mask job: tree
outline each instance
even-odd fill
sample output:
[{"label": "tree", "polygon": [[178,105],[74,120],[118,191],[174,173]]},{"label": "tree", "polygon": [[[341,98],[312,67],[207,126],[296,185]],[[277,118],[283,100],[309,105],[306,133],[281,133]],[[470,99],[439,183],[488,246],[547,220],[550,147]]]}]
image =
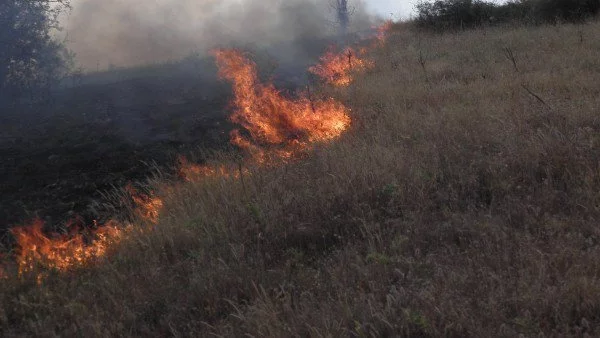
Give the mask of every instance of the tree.
[{"label": "tree", "polygon": [[67,51],[62,44],[53,39],[51,34],[54,29],[59,29],[58,20],[58,15],[70,6],[68,0],[0,0],[0,99],[7,99],[29,91],[41,88],[47,88],[66,71],[68,63]]},{"label": "tree", "polygon": [[338,21],[343,35],[346,35],[348,30],[349,22],[349,15],[350,17],[348,6],[348,1],[346,0],[336,0],[336,12]]},{"label": "tree", "polygon": [[600,0],[538,0],[533,2],[538,15],[542,20],[550,22],[561,20],[572,22],[576,22],[581,21],[593,16],[597,15],[600,10]]},{"label": "tree", "polygon": [[442,31],[450,29],[477,27],[486,24],[509,22],[539,23],[563,21],[572,22],[579,22],[597,15],[600,10],[600,0],[512,0],[501,4],[487,0],[434,0],[426,2],[421,2],[416,5],[417,17],[415,21],[420,27]]}]

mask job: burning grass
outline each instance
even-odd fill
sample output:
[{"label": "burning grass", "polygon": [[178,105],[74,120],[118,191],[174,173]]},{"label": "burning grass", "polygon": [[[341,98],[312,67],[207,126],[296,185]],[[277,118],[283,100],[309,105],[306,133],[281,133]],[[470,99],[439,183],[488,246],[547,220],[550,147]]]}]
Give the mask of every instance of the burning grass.
[{"label": "burning grass", "polygon": [[316,75],[330,85],[337,87],[347,87],[353,82],[356,75],[361,72],[374,67],[374,62],[367,55],[374,50],[385,46],[386,39],[393,25],[392,21],[388,21],[383,24],[374,28],[377,34],[366,43],[371,46],[355,47],[346,47],[341,51],[337,51],[336,46],[331,46],[327,52],[321,57],[319,63],[309,68],[309,72]]},{"label": "burning grass", "polygon": [[345,87],[350,85],[353,81],[356,72],[359,72],[374,67],[373,61],[367,59],[363,56],[368,52],[366,48],[357,49],[349,47],[345,48],[342,52],[336,52],[335,47],[331,47],[329,51],[320,58],[320,63],[310,68],[309,71],[323,79],[327,83],[339,87]]},{"label": "burning grass", "polygon": [[16,255],[19,276],[27,273],[37,271],[39,266],[53,270],[64,271],[92,263],[105,256],[110,247],[121,241],[126,230],[119,224],[111,222],[95,229],[88,229],[86,233],[82,233],[80,227],[74,222],[68,224],[69,233],[48,235],[43,232],[44,221],[37,219],[30,224],[12,228],[11,232],[15,236],[18,248]]},{"label": "burning grass", "polygon": [[294,99],[285,98],[272,84],[263,84],[259,82],[255,64],[236,50],[220,50],[214,52],[221,77],[232,82],[234,95],[233,105],[234,109],[231,119],[234,123],[241,125],[248,136],[237,130],[232,131],[231,140],[233,144],[248,151],[254,155],[258,161],[263,161],[265,157],[264,150],[269,151],[271,146],[279,147],[278,153],[283,157],[292,156],[299,149],[306,149],[310,143],[329,141],[340,136],[349,126],[351,121],[346,107],[332,98],[321,100],[313,100],[303,93]]},{"label": "burning grass", "polygon": [[[398,30],[388,37],[388,44],[372,56],[376,66],[336,97],[351,108],[352,132],[325,147],[314,147],[311,156],[279,166],[240,164],[242,176],[215,175],[166,188],[157,184],[163,210],[152,231],[137,233],[133,241],[124,241],[105,263],[67,274],[50,275],[40,287],[26,278],[1,280],[0,333],[7,336],[54,334],[92,336],[130,335],[309,336],[516,336],[520,335],[597,336],[600,325],[599,231],[600,151],[597,146],[600,81],[598,75],[599,24],[567,25],[494,29],[439,35],[414,36],[415,32]],[[275,131],[275,143],[266,142],[271,132],[253,119],[240,116],[242,139],[255,147],[289,150],[290,142]],[[250,62],[233,54],[232,66],[247,70]],[[310,135],[297,132],[291,139],[307,140]],[[236,111],[255,103],[241,99]],[[258,91],[248,97],[271,97]],[[295,124],[285,119],[274,126]],[[515,59],[506,57],[508,48]]]},{"label": "burning grass", "polygon": [[[344,106],[333,99],[311,101],[304,94],[293,100],[285,98],[270,84],[261,84],[258,80],[256,65],[236,50],[220,50],[215,52],[220,76],[232,82],[234,89],[233,105],[235,109],[231,117],[232,122],[240,124],[250,136],[245,138],[239,130],[233,130],[230,141],[235,145],[247,151],[251,156],[250,160],[261,165],[270,165],[297,157],[299,153],[307,151],[311,143],[329,141],[339,136],[350,125],[350,119]],[[16,238],[18,251],[16,255],[19,275],[35,270],[36,265],[47,269],[63,271],[88,264],[99,257],[104,256],[108,246],[120,241],[122,231],[117,223],[112,221],[92,232],[92,236],[84,237],[79,227],[68,224],[69,235],[47,235],[42,231],[43,222],[37,218],[31,224],[13,228],[12,233]],[[124,189],[135,205],[133,212],[140,220],[154,224],[158,223],[163,205],[162,198],[138,193],[130,183]],[[227,170],[225,165],[209,166],[190,163],[186,158],[181,156],[178,165],[178,173],[185,181],[197,181],[207,176],[238,177],[243,171],[234,172]]]},{"label": "burning grass", "polygon": [[[41,282],[47,271],[56,271],[63,272],[93,264],[101,260],[111,248],[116,246],[132,228],[132,224],[111,220],[101,225],[94,221],[92,225],[86,226],[79,220],[75,219],[70,221],[66,224],[67,233],[48,233],[44,231],[44,222],[40,219],[34,219],[28,224],[21,226],[14,227],[10,230],[16,241],[15,259],[19,277],[31,273],[37,276],[37,281]],[[145,223],[154,224],[158,223],[163,203],[161,198],[140,193],[130,184],[124,188],[126,195],[134,204],[132,213],[140,224]]]}]

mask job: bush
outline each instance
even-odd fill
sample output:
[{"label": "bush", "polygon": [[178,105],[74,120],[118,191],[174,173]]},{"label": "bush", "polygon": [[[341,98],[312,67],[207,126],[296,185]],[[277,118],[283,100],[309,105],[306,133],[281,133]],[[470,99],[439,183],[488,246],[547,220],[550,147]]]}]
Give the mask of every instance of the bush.
[{"label": "bush", "polygon": [[417,16],[416,23],[419,27],[441,31],[452,29],[474,28],[486,24],[494,24],[511,22],[532,23],[554,23],[558,21],[577,22],[587,19],[596,15],[600,9],[600,0],[516,0],[503,4],[499,4],[477,0],[438,0],[431,2],[422,2],[416,5]]},{"label": "bush", "polygon": [[600,8],[600,0],[536,0],[533,7],[536,15],[541,21],[548,22],[564,21],[573,22],[581,21],[596,15]]},{"label": "bush", "polygon": [[491,11],[494,7],[494,4],[481,1],[465,0],[439,0],[432,2],[422,2],[416,5],[418,16],[416,20],[417,24],[422,27],[431,28],[439,30],[444,30],[454,28],[468,28],[478,26],[487,21],[492,15]]}]

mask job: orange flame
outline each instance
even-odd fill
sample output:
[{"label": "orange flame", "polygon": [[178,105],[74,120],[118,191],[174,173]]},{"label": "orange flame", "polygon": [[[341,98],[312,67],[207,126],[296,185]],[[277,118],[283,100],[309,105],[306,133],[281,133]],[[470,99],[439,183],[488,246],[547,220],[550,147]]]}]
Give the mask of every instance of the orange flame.
[{"label": "orange flame", "polygon": [[381,25],[377,27],[376,28],[377,32],[376,37],[376,39],[380,46],[386,43],[387,42],[387,38],[389,33],[393,27],[394,23],[390,20],[388,20]]},{"label": "orange flame", "polygon": [[[129,231],[130,227],[124,228],[119,222],[111,220],[105,225],[98,227],[95,221],[92,228],[83,230],[78,226],[79,222],[71,221],[67,224],[69,234],[45,234],[43,230],[44,222],[38,218],[25,225],[12,228],[11,232],[17,241],[16,260],[19,275],[33,271],[38,267],[60,271],[65,271],[75,267],[87,265],[92,263],[106,254],[109,247],[121,241],[125,233]],[[163,203],[160,198],[139,193],[129,184],[126,189],[135,204],[134,213],[148,222],[157,223]],[[38,283],[44,275],[38,274]]]},{"label": "orange flame", "polygon": [[[254,161],[259,164],[274,163],[273,159],[286,160],[297,156],[309,148],[311,143],[328,141],[338,137],[349,127],[351,120],[345,106],[331,98],[323,100],[314,100],[306,93],[302,93],[294,100],[283,97],[272,84],[263,84],[259,82],[255,64],[236,50],[220,50],[215,52],[220,76],[232,82],[235,96],[233,101],[234,111],[231,117],[232,121],[241,125],[245,131],[235,130],[231,133],[231,142],[241,148],[250,152]],[[24,226],[14,227],[11,231],[17,240],[16,261],[19,275],[36,270],[37,266],[60,271],[65,271],[75,267],[90,264],[106,255],[110,246],[119,243],[132,226],[124,227],[116,221],[109,221],[106,225],[81,232],[74,222],[68,225],[69,234],[58,234],[48,235],[43,232],[43,221],[37,219]],[[162,199],[158,197],[139,193],[131,184],[125,187],[135,205],[134,213],[148,223],[158,223],[163,205]],[[208,176],[238,177],[245,172],[240,168],[239,172],[230,170],[223,166],[212,167],[193,164],[181,157],[179,161],[179,175],[189,181]],[[0,279],[7,273],[0,266]],[[44,275],[40,272],[37,276],[39,282]]]},{"label": "orange flame", "polygon": [[366,49],[361,49],[357,52],[354,48],[348,47],[338,54],[332,46],[320,59],[320,63],[318,65],[310,67],[308,71],[323,79],[330,84],[339,87],[344,87],[350,85],[353,81],[352,72],[363,71],[372,67],[373,66],[373,62],[364,58],[364,54],[366,54]]},{"label": "orange flame", "polygon": [[302,93],[295,100],[287,99],[271,84],[262,84],[258,79],[256,64],[245,57],[238,50],[219,50],[214,52],[221,77],[233,83],[234,98],[233,103],[234,111],[231,117],[232,122],[239,124],[244,128],[248,136],[238,130],[234,130],[231,135],[231,142],[241,148],[248,150],[258,163],[262,162],[267,157],[263,146],[278,147],[283,149],[270,152],[283,157],[294,155],[296,149],[305,149],[309,143],[327,141],[340,136],[349,126],[351,121],[348,115],[348,109],[338,102],[331,98],[323,100],[312,100],[306,93]]},{"label": "orange flame", "polygon": [[[345,87],[351,84],[354,80],[353,73],[363,71],[374,67],[374,62],[366,58],[368,51],[367,47],[356,49],[349,47],[340,52],[336,52],[333,46],[320,58],[320,63],[309,68],[309,72],[313,73],[321,78],[327,83],[337,87]],[[393,26],[393,21],[387,21],[380,26],[373,28],[377,31],[373,38],[375,42],[368,48],[374,48],[381,47],[386,43],[389,32]]]},{"label": "orange flame", "polygon": [[109,246],[117,243],[123,238],[124,230],[113,220],[106,225],[90,231],[87,236],[79,232],[74,222],[67,225],[71,234],[56,234],[52,236],[44,234],[43,229],[44,222],[38,218],[27,225],[10,229],[17,241],[16,257],[19,275],[32,271],[39,265],[59,271],[65,271],[75,266],[81,266],[92,262],[105,255]]},{"label": "orange flame", "polygon": [[154,224],[158,223],[161,211],[163,206],[163,202],[161,198],[155,196],[142,194],[137,191],[130,183],[125,188],[126,192],[129,194],[135,205],[134,212],[139,217],[143,220]]},{"label": "orange flame", "polygon": [[178,165],[177,169],[179,177],[184,180],[189,182],[193,182],[205,177],[216,177],[214,176],[223,177],[235,177],[239,174],[233,173],[225,165],[213,166],[205,165],[201,165],[189,162],[187,158],[183,156],[179,156],[178,161]]}]

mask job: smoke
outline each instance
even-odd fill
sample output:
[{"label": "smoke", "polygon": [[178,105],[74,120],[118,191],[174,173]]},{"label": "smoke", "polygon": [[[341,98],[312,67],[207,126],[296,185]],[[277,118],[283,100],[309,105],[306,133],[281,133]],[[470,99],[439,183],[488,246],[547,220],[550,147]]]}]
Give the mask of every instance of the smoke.
[{"label": "smoke", "polygon": [[[176,60],[193,53],[203,54],[215,47],[241,46],[267,50],[269,54],[283,61],[311,57],[322,51],[320,44],[335,37],[339,30],[335,8],[331,6],[336,1],[324,0],[160,0],[153,1],[140,0],[72,0],[73,10],[63,21],[69,48],[76,53],[76,63],[87,69],[104,69],[110,65],[119,66],[130,66]],[[366,11],[362,0],[348,1],[351,12],[349,31],[354,32],[369,29],[372,25],[373,19]]]}]

